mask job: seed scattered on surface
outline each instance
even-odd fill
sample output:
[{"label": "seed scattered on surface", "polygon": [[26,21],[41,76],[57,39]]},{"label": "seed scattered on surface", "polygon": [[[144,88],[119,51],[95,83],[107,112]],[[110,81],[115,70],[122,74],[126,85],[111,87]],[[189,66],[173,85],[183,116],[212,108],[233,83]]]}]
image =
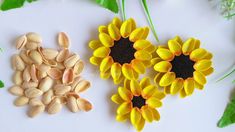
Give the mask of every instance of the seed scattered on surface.
[{"label": "seed scattered on surface", "polygon": [[22,106],[29,105],[29,108],[27,114],[31,118],[35,117],[45,111],[49,114],[55,114],[61,111],[62,107],[65,106],[72,112],[75,113],[80,110],[84,111],[88,111],[92,109],[92,106],[90,102],[84,99],[81,99],[79,95],[90,87],[90,82],[82,79],[80,75],[84,68],[84,62],[81,60],[79,55],[71,52],[68,49],[70,44],[69,37],[63,32],[59,33],[58,38],[58,42],[61,49],[59,51],[54,49],[46,48],[41,47],[42,43],[42,38],[39,34],[31,32],[21,36],[16,40],[16,47],[20,53],[12,56],[12,67],[15,72],[13,76],[13,80],[14,86],[10,87],[9,91],[12,95],[17,96],[14,102],[14,106]]}]

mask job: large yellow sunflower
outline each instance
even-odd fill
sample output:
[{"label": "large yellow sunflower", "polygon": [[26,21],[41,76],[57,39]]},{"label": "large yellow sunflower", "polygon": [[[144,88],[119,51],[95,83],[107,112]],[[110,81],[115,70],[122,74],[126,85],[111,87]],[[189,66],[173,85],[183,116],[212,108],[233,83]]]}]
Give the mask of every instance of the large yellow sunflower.
[{"label": "large yellow sunflower", "polygon": [[151,61],[154,66],[154,69],[159,73],[155,76],[154,80],[159,86],[164,87],[165,94],[175,94],[179,92],[181,98],[191,95],[194,91],[195,88],[202,90],[207,81],[206,80],[206,76],[210,75],[213,71],[212,64],[212,54],[206,50],[200,47],[200,41],[196,39],[192,38],[188,39],[186,42],[182,42],[182,40],[178,36],[173,39],[169,40],[167,46],[159,46],[156,51],[158,56]]},{"label": "large yellow sunflower", "polygon": [[117,110],[117,113],[116,120],[122,122],[120,121],[125,121],[129,118],[132,124],[138,131],[142,130],[145,124],[145,121],[150,122],[155,121],[159,121],[160,119],[160,115],[158,111],[155,109],[161,107],[162,105],[161,99],[165,97],[164,93],[158,90],[157,86],[151,84],[149,78],[144,78],[139,82],[135,80],[129,80],[125,79],[124,83],[124,87],[119,87],[118,89],[118,93],[113,95],[110,99],[115,103],[120,105]]},{"label": "large yellow sunflower", "polygon": [[133,79],[137,79],[139,75],[145,73],[145,69],[151,65],[152,54],[156,49],[156,47],[152,45],[149,41],[145,40],[147,38],[149,31],[149,27],[137,28],[135,22],[133,19],[129,19],[123,22],[118,18],[114,18],[111,23],[107,26],[100,26],[98,30],[99,30],[99,40],[93,40],[89,43],[89,47],[94,50],[93,55],[90,59],[91,63],[100,67],[100,74],[101,78],[106,79],[112,76],[115,84],[122,82],[125,78],[130,80]]}]

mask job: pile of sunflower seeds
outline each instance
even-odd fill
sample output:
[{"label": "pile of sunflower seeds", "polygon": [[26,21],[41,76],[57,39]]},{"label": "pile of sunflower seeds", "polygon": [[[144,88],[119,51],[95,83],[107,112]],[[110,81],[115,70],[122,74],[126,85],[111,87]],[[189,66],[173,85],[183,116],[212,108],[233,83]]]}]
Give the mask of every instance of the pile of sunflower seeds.
[{"label": "pile of sunflower seeds", "polygon": [[86,111],[90,111],[92,108],[92,104],[88,101],[86,99],[80,98],[79,94],[87,90],[90,86],[90,82],[87,81],[81,78],[80,74],[83,70],[84,66],[83,62],[78,55],[69,51],[69,47],[70,43],[68,36],[63,32],[59,33],[57,38],[59,46],[61,50],[57,50],[46,48],[41,47],[42,39],[40,35],[36,33],[28,33],[17,38],[16,43],[16,47],[21,53],[13,55],[12,60],[12,66],[15,71],[13,78],[14,85],[9,90],[9,92],[17,97],[14,102],[15,106],[22,106],[29,105],[28,116],[30,117],[34,117],[45,111],[50,114],[55,114],[61,111],[63,105],[66,105],[71,112],[78,112],[79,110]]}]

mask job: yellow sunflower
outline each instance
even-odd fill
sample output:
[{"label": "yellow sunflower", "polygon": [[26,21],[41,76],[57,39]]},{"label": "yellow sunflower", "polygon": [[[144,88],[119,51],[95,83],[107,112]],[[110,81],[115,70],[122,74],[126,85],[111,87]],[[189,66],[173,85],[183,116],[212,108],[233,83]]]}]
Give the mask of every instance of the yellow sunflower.
[{"label": "yellow sunflower", "polygon": [[94,50],[93,55],[90,59],[90,62],[95,65],[99,66],[100,70],[100,76],[104,79],[108,79],[111,75],[115,84],[121,83],[125,78],[130,80],[133,79],[137,79],[139,75],[145,73],[145,69],[151,65],[152,54],[157,48],[148,41],[146,39],[149,33],[149,27],[137,28],[135,22],[133,19],[129,19],[123,22],[119,18],[114,18],[111,23],[107,26],[100,26],[98,30],[99,30],[99,40],[93,40],[89,43],[89,47]]},{"label": "yellow sunflower", "polygon": [[159,121],[160,119],[160,115],[158,111],[155,109],[161,107],[162,105],[161,99],[165,97],[164,93],[158,90],[157,86],[150,83],[150,79],[145,77],[139,82],[135,80],[129,80],[125,79],[124,83],[124,87],[119,87],[118,89],[118,93],[113,95],[111,98],[112,101],[117,104],[120,105],[117,110],[117,113],[116,120],[121,122],[130,119],[131,124],[135,127],[136,130],[141,131],[145,125],[145,121],[150,122],[155,121]]},{"label": "yellow sunflower", "polygon": [[179,92],[182,98],[190,95],[193,93],[195,88],[202,90],[207,81],[206,76],[210,75],[214,70],[212,66],[212,62],[211,60],[213,56],[210,52],[200,47],[200,41],[196,39],[192,38],[188,39],[186,42],[182,42],[182,40],[178,36],[173,39],[169,40],[167,46],[159,46],[156,51],[158,57],[151,60],[151,61],[154,66],[155,71],[160,72],[155,76],[154,80],[159,86],[164,87],[165,94],[176,94]]}]

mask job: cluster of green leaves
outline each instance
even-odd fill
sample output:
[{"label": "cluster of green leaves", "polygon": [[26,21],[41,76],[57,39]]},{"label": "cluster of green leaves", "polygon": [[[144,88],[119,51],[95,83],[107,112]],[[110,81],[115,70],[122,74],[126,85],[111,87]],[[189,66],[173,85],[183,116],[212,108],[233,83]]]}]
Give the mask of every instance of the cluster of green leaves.
[{"label": "cluster of green leaves", "polygon": [[0,88],[3,88],[4,87],[4,83],[0,80]]},{"label": "cluster of green leaves", "polygon": [[218,123],[218,127],[222,128],[232,124],[235,123],[235,94],[232,99],[228,105],[227,106],[222,117],[219,121]]},{"label": "cluster of green leaves", "polygon": [[116,0],[96,0],[96,4],[97,3],[103,7],[115,13],[118,13],[119,11],[118,4]]},{"label": "cluster of green leaves", "polygon": [[235,17],[235,0],[221,0],[221,3],[222,13],[224,16],[225,17],[229,19],[231,19],[234,15]]},{"label": "cluster of green leaves", "polygon": [[4,11],[12,9],[17,8],[23,7],[24,3],[27,2],[32,3],[30,2],[38,1],[36,0],[4,0],[0,7],[1,10]]}]

